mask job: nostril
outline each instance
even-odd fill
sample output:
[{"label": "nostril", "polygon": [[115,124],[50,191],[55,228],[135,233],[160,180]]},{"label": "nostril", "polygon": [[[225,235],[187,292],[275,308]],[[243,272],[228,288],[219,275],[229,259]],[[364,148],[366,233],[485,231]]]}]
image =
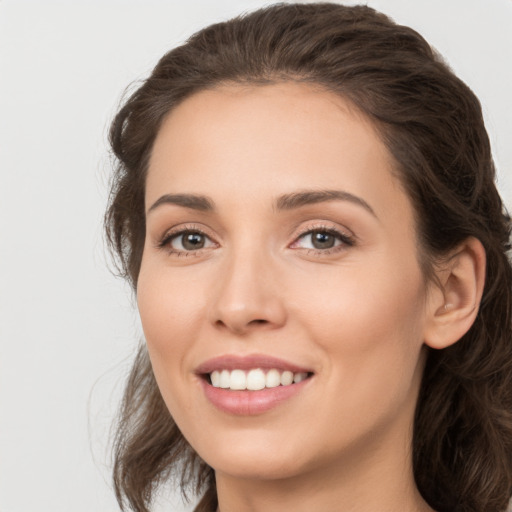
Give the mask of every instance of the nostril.
[{"label": "nostril", "polygon": [[256,319],[252,321],[249,323],[256,324],[264,324],[268,323],[268,321],[263,319]]}]

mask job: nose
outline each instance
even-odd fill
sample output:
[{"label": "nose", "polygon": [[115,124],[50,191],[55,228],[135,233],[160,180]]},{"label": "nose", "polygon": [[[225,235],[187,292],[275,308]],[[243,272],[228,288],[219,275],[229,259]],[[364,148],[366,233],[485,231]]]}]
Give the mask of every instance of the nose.
[{"label": "nose", "polygon": [[265,258],[261,253],[248,251],[243,254],[235,254],[228,260],[223,262],[224,267],[218,276],[216,290],[212,301],[211,320],[215,328],[229,331],[238,335],[244,335],[256,330],[262,330],[275,329],[283,326],[286,321],[286,311],[283,299],[283,295],[277,275],[278,272],[270,257]]}]

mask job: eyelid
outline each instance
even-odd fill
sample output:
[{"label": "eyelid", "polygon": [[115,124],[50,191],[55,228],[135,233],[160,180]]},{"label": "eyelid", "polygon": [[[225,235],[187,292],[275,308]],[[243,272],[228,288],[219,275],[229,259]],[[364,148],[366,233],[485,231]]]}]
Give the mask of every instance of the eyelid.
[{"label": "eyelid", "polygon": [[341,235],[347,238],[356,239],[356,235],[352,231],[346,227],[334,222],[325,220],[316,220],[306,223],[302,223],[300,227],[295,229],[291,236],[295,239],[303,235],[312,231],[318,230],[319,231],[323,230],[336,233]]},{"label": "eyelid", "polygon": [[[337,224],[326,221],[316,221],[301,228],[293,234],[293,241],[288,247],[299,250],[302,249],[309,252],[313,251],[314,252],[324,254],[328,254],[331,252],[338,252],[356,244],[357,238],[353,232],[348,229]],[[342,244],[329,249],[316,249],[293,247],[301,238],[315,231],[324,231],[338,237],[341,240]]]},{"label": "eyelid", "polygon": [[[349,229],[336,223],[323,220],[321,221],[315,221],[302,226],[292,235],[292,241],[287,247],[297,250],[304,250],[313,253],[327,254],[344,250],[356,244],[357,237]],[[188,232],[193,232],[198,233],[208,238],[216,247],[220,246],[215,237],[211,232],[211,230],[197,223],[187,223],[183,224],[179,224],[168,229],[156,240],[155,245],[157,249],[166,249],[170,254],[177,255],[196,255],[212,249],[212,247],[203,247],[196,250],[182,251],[170,248],[170,243],[173,239]],[[332,234],[340,239],[342,243],[331,248],[323,249],[318,249],[293,247],[300,239],[315,231],[324,231]]]},{"label": "eyelid", "polygon": [[170,248],[170,242],[175,238],[186,233],[192,232],[201,234],[206,237],[217,246],[219,245],[214,236],[209,232],[211,231],[197,224],[189,223],[187,224],[180,224],[172,227],[164,232],[162,236],[158,238],[155,244],[157,249],[166,249],[171,254],[178,255],[186,253],[188,255],[194,255],[206,250],[212,249],[210,247],[206,247],[191,251],[181,251]]}]

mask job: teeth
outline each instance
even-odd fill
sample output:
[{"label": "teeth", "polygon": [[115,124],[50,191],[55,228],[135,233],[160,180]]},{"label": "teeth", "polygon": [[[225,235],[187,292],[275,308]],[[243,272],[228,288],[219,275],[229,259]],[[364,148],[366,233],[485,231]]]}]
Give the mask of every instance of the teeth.
[{"label": "teeth", "polygon": [[265,375],[261,369],[254,369],[250,370],[247,376],[247,381],[246,386],[248,390],[260,390],[265,388],[266,384],[266,379]]},{"label": "teeth", "polygon": [[233,390],[243,390],[247,388],[247,378],[245,372],[241,370],[233,370],[230,375],[230,383],[229,388]]},{"label": "teeth", "polygon": [[266,373],[261,369],[253,369],[246,373],[245,371],[237,369],[232,371],[226,370],[218,371],[214,371],[210,374],[211,384],[215,387],[234,390],[249,390],[253,391],[276,387],[280,385],[287,386],[293,383],[300,383],[308,377],[308,373],[304,372],[294,373],[290,371],[280,371],[276,369],[269,369]]},{"label": "teeth", "polygon": [[221,375],[219,371],[213,371],[210,376],[212,384],[215,387],[221,387]]},{"label": "teeth", "polygon": [[294,375],[293,374],[291,371],[284,371],[281,375],[280,379],[281,385],[285,386],[287,385],[291,385],[293,382]]},{"label": "teeth", "polygon": [[272,369],[266,374],[265,381],[265,387],[270,388],[276,387],[280,385],[281,383],[281,376],[278,370],[274,369]]},{"label": "teeth", "polygon": [[293,382],[296,383],[298,383],[306,379],[307,377],[307,373],[302,373],[296,373],[293,378]]},{"label": "teeth", "polygon": [[230,372],[227,370],[223,370],[220,374],[220,380],[219,387],[227,389],[230,387]]}]

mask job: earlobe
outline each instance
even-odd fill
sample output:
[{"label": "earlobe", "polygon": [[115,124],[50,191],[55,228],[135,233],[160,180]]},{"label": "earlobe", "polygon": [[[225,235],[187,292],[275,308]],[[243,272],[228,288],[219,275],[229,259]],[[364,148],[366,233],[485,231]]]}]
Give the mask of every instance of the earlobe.
[{"label": "earlobe", "polygon": [[484,247],[478,239],[471,237],[466,240],[442,263],[442,267],[436,271],[438,283],[433,284],[427,306],[427,318],[424,341],[427,346],[436,349],[443,349],[457,342],[472,326],[477,316],[485,282],[486,257]]}]

